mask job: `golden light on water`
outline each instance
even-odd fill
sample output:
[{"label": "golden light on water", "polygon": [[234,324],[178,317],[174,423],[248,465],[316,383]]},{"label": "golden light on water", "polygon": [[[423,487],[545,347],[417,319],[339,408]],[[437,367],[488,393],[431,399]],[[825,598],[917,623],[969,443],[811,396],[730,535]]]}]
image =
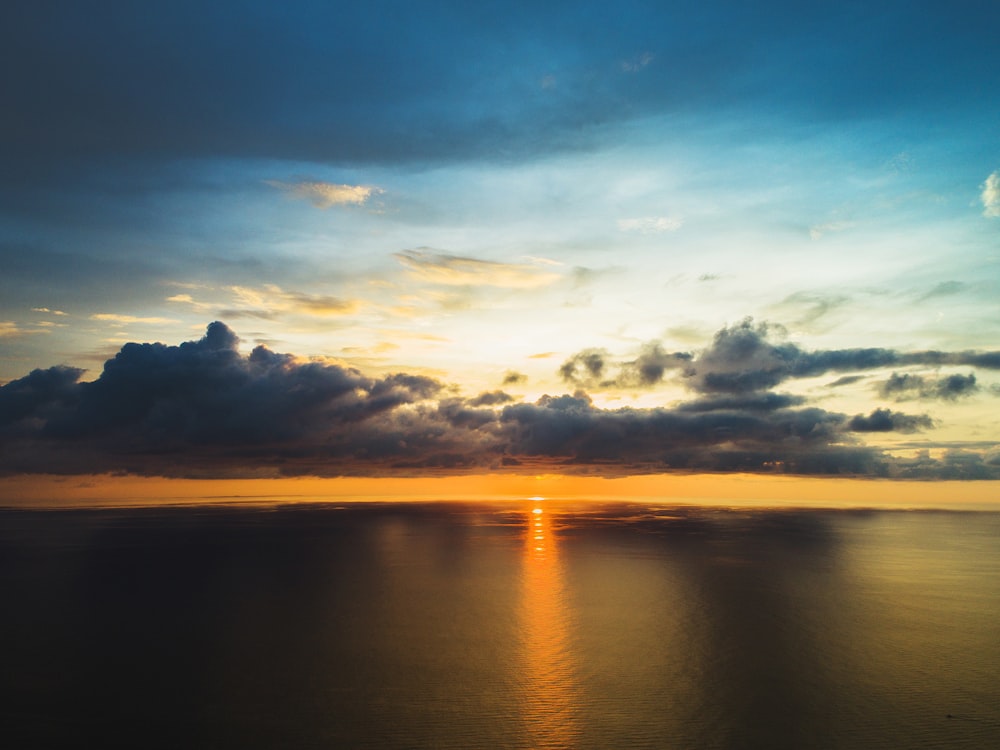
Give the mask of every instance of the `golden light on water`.
[{"label": "golden light on water", "polygon": [[566,748],[574,746],[577,732],[575,711],[578,701],[570,628],[569,611],[557,541],[552,526],[552,513],[538,506],[544,498],[532,497],[527,519],[523,565],[523,583],[521,617],[523,676],[523,717],[534,748]]}]

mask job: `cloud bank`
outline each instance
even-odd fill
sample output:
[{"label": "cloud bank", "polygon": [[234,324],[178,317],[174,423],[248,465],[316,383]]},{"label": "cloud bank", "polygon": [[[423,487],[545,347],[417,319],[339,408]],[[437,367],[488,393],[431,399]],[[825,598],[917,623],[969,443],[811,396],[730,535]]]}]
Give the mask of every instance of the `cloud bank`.
[{"label": "cloud bank", "polygon": [[[823,475],[953,478],[1000,478],[1000,453],[990,449],[905,460],[863,443],[863,434],[931,430],[932,418],[882,409],[852,416],[805,405],[803,397],[748,389],[746,383],[780,381],[775,376],[728,379],[739,386],[721,394],[711,390],[702,371],[688,377],[707,394],[675,407],[599,409],[583,391],[522,402],[500,390],[467,397],[437,379],[400,372],[377,378],[327,362],[303,360],[259,346],[243,356],[235,332],[216,321],[201,339],[177,345],[126,343],[93,382],[80,382],[83,371],[63,366],[37,370],[0,388],[0,470],[3,474],[125,472],[147,475],[194,477],[321,476],[455,473],[487,470],[588,472],[609,475],[670,471],[741,471]],[[741,345],[752,372],[772,373],[775,353],[757,350],[759,329],[743,325],[722,331],[701,359],[727,364],[727,377]],[[598,355],[582,369],[599,373]],[[779,359],[786,364],[805,354]]]},{"label": "cloud bank", "polygon": [[[831,373],[855,373],[886,368],[910,366],[964,366],[1000,371],[1000,351],[972,351],[948,352],[933,350],[905,352],[884,348],[860,348],[808,351],[791,342],[777,343],[773,340],[780,329],[765,322],[757,324],[748,318],[716,333],[710,346],[696,354],[682,352],[666,353],[658,342],[648,342],[634,361],[611,363],[607,351],[591,349],[581,351],[566,361],[560,369],[560,374],[568,383],[607,388],[656,385],[670,373],[676,373],[688,388],[704,394],[749,394],[767,390],[791,380],[821,376]],[[954,398],[974,391],[976,387],[974,374],[949,376],[940,380],[918,380],[916,375],[900,382],[890,381],[881,391],[887,396],[915,389],[921,397]],[[857,375],[844,375],[836,384],[856,383]],[[605,377],[606,372],[616,365],[620,371],[616,377]]]}]

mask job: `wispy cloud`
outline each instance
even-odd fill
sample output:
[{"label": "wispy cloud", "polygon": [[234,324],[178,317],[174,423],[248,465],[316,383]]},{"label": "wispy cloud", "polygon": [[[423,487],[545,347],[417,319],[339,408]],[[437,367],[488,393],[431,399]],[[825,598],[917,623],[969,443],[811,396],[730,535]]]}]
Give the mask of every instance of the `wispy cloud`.
[{"label": "wispy cloud", "polygon": [[0,321],[0,338],[11,338],[25,334],[22,328],[21,330],[14,321]]},{"label": "wispy cloud", "polygon": [[178,304],[184,304],[188,305],[197,311],[204,311],[210,309],[213,305],[195,300],[192,295],[185,293],[177,294],[166,298],[167,302]]},{"label": "wispy cloud", "polygon": [[382,189],[373,186],[359,185],[338,184],[319,181],[300,181],[291,183],[279,181],[269,180],[267,184],[300,199],[308,200],[313,203],[316,207],[325,209],[338,205],[361,205],[365,203],[374,195],[384,193]]},{"label": "wispy cloud", "polygon": [[23,327],[14,321],[6,320],[0,320],[0,339],[51,333],[51,329],[58,324],[44,322],[36,323],[32,327],[28,328]]},{"label": "wispy cloud", "polygon": [[181,322],[175,319],[162,317],[145,317],[108,313],[98,313],[90,316],[91,320],[104,322],[121,325],[128,324],[169,324]]},{"label": "wispy cloud", "polygon": [[923,302],[930,299],[935,298],[951,296],[962,293],[968,289],[968,285],[958,281],[951,280],[938,283],[932,289],[921,296],[918,301]]},{"label": "wispy cloud", "polygon": [[1000,169],[990,174],[982,185],[980,197],[984,208],[983,212],[983,216],[991,218],[995,218],[1000,217]]},{"label": "wispy cloud", "polygon": [[635,73],[647,67],[655,58],[652,52],[646,51],[621,62],[620,67],[623,72],[630,73]]},{"label": "wispy cloud", "polygon": [[197,300],[190,294],[182,293],[167,298],[168,302],[186,305],[199,312],[211,310],[226,318],[254,318],[271,320],[288,313],[317,317],[331,317],[352,314],[360,308],[360,301],[328,295],[317,295],[283,289],[276,285],[266,285],[262,287],[234,286],[224,288],[229,297],[223,302],[208,302]]},{"label": "wispy cloud", "polygon": [[267,285],[260,288],[234,286],[229,288],[237,303],[238,308],[225,310],[226,314],[231,317],[247,316],[270,319],[281,313],[289,313],[320,317],[328,317],[346,315],[356,312],[361,304],[356,300],[346,299],[328,295],[313,295],[300,292],[285,290],[275,285]]},{"label": "wispy cloud", "polygon": [[653,234],[676,231],[682,227],[683,221],[680,217],[666,216],[630,218],[617,220],[618,230],[625,232],[632,232],[642,234]]},{"label": "wispy cloud", "polygon": [[514,264],[489,261],[418,249],[396,253],[395,257],[409,272],[411,276],[428,283],[457,286],[487,286],[517,288],[532,288],[548,285],[560,279],[560,275],[547,270],[542,270],[539,265],[549,266],[549,263]]},{"label": "wispy cloud", "polygon": [[35,308],[31,308],[32,312],[42,313],[47,314],[58,316],[65,316],[69,315],[64,311],[51,309],[46,307],[37,307]]},{"label": "wispy cloud", "polygon": [[812,240],[820,240],[825,234],[843,231],[854,226],[853,222],[845,221],[835,221],[814,225],[809,228],[809,235]]}]

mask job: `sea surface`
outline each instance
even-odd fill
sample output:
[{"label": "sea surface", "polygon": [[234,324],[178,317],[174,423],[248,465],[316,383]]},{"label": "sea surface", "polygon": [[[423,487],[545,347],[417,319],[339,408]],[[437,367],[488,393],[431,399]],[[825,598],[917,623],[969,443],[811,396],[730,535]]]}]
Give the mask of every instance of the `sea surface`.
[{"label": "sea surface", "polygon": [[70,510],[0,510],[0,745],[11,748],[730,748],[1000,748],[1000,514],[970,512],[723,509],[665,505],[530,501],[504,503],[390,503]]}]

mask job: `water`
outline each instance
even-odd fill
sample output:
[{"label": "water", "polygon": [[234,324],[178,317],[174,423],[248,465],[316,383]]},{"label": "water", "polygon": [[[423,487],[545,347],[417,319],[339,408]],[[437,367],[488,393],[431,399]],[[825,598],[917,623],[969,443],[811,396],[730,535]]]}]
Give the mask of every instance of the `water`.
[{"label": "water", "polygon": [[6,747],[372,748],[1000,748],[1000,513],[721,510],[645,505],[536,502],[499,505],[442,503],[64,511],[0,511],[0,737]]}]

